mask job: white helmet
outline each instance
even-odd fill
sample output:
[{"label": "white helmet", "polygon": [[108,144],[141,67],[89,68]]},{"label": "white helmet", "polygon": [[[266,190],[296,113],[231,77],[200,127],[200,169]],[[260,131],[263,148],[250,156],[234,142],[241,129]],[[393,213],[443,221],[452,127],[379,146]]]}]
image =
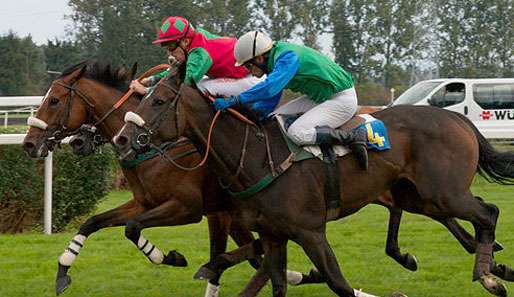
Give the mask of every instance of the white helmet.
[{"label": "white helmet", "polygon": [[261,55],[265,53],[271,49],[273,45],[272,39],[267,35],[259,31],[251,31],[241,36],[239,39],[238,39],[234,49],[234,54],[236,61],[235,66],[241,66],[246,62],[257,56]]}]

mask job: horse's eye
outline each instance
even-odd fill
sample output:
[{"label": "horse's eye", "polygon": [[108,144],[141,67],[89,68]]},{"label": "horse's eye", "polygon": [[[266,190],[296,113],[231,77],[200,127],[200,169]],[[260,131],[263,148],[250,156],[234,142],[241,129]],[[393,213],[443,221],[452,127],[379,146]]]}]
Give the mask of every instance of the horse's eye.
[{"label": "horse's eye", "polygon": [[163,100],[158,98],[154,100],[153,103],[154,106],[160,106],[164,104],[166,102]]},{"label": "horse's eye", "polygon": [[50,100],[50,104],[53,105],[55,105],[59,103],[59,99],[54,97],[53,96]]}]

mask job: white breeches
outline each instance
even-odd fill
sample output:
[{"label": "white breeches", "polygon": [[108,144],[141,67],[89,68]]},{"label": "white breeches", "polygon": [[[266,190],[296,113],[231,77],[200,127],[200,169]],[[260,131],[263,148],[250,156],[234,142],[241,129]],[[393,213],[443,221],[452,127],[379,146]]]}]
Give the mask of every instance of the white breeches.
[{"label": "white breeches", "polygon": [[245,77],[240,79],[230,78],[212,78],[204,77],[197,85],[198,89],[203,93],[206,91],[212,95],[216,97],[225,97],[236,96],[247,90],[251,88],[261,81],[266,78],[259,78],[249,75]]},{"label": "white breeches", "polygon": [[291,114],[291,115],[303,113],[288,129],[288,133],[291,139],[299,145],[315,144],[316,138],[316,132],[315,127],[320,126],[328,126],[332,128],[338,128],[352,118],[357,111],[358,106],[356,93],[354,88],[350,88],[335,94],[329,99],[319,104],[317,104],[311,100],[305,95],[291,101],[285,104],[276,110],[273,114]]}]

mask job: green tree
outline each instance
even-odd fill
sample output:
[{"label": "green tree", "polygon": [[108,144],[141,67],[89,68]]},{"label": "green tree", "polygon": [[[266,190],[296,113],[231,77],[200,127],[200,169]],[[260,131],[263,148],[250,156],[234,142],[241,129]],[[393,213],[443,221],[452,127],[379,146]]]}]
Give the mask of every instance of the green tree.
[{"label": "green tree", "polygon": [[46,65],[48,70],[57,71],[62,71],[67,67],[75,64],[79,62],[83,59],[84,55],[78,43],[73,41],[61,40],[56,38],[53,40],[48,40],[46,45],[42,46],[46,60]]},{"label": "green tree", "polygon": [[151,42],[156,36],[154,24],[156,14],[148,11],[151,6],[147,0],[122,0],[118,1],[108,0],[70,0],[69,4],[73,10],[71,17],[74,23],[74,36],[85,52],[90,53],[91,57],[102,59],[114,64],[123,64],[130,65],[137,60],[144,69],[164,61],[164,50],[152,45]]},{"label": "green tree", "polygon": [[440,0],[437,4],[440,6],[438,19],[439,63],[441,76],[448,77],[484,77],[507,76],[514,74],[513,68],[514,60],[513,55],[514,25],[513,0],[482,0],[466,1],[458,0],[444,1]]},{"label": "green tree", "polygon": [[[205,13],[205,17],[203,19],[202,26],[206,29],[218,34],[225,36],[231,36],[238,37],[251,30],[249,4],[250,1],[246,0],[209,0],[211,1],[206,1],[200,6],[201,11]],[[216,12],[214,13],[207,13],[209,12]]]},{"label": "green tree", "polygon": [[4,36],[0,36],[0,65],[3,65],[0,68],[0,95],[39,95],[44,93],[46,74],[45,60],[43,50],[35,45],[30,36],[23,38],[18,37],[11,32]]},{"label": "green tree", "polygon": [[297,22],[294,17],[293,12],[293,8],[297,1],[289,0],[256,0],[252,6],[252,10],[255,16],[253,20],[253,27],[256,29],[260,29],[267,32],[273,40],[287,40],[291,38],[294,30],[295,30]]},{"label": "green tree", "polygon": [[344,68],[352,72],[354,79],[358,82],[363,81],[369,78],[373,69],[377,68],[378,63],[370,58],[375,54],[370,44],[369,24],[372,18],[373,1],[339,0],[334,0],[331,7],[330,14],[330,22],[332,27],[333,39],[333,49],[335,57],[335,61]]}]

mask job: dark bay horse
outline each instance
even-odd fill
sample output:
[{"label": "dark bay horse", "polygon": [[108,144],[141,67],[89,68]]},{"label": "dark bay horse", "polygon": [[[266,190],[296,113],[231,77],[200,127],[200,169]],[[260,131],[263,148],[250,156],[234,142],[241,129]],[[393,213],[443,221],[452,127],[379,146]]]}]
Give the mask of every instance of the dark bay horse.
[{"label": "dark bay horse", "polygon": [[[90,218],[82,225],[65,252],[60,256],[56,285],[56,293],[60,294],[67,288],[71,280],[67,273],[87,237],[102,228],[125,225],[125,234],[148,258],[152,263],[179,266],[187,265],[185,258],[178,252],[172,251],[165,255],[156,247],[141,235],[142,229],[159,226],[172,226],[198,223],[205,214],[208,219],[211,244],[211,258],[225,251],[228,232],[239,246],[251,242],[253,238],[251,232],[244,228],[236,221],[232,221],[229,212],[231,203],[219,186],[213,174],[205,167],[193,172],[186,172],[164,161],[162,157],[156,157],[139,163],[136,167],[122,169],[134,197],[121,206]],[[53,82],[40,107],[24,141],[24,148],[31,157],[44,157],[53,146],[51,139],[60,133],[60,138],[64,137],[65,131],[74,131],[83,124],[93,124],[106,114],[127,89],[135,69],[131,72],[123,68],[112,69],[108,66],[88,61],[76,65],[65,70],[61,77]],[[98,131],[106,139],[110,139],[123,125],[123,116],[127,111],[134,110],[141,100],[140,96],[132,95],[121,107],[97,124]],[[184,166],[190,166],[197,163],[200,157],[191,144],[181,142],[165,152],[170,158],[182,156],[177,162]],[[212,284],[218,286],[218,279],[213,279]],[[257,263],[253,259],[252,264],[257,268]]]},{"label": "dark bay horse", "polygon": [[[379,195],[390,190],[396,206],[413,213],[422,214],[440,221],[457,218],[471,222],[474,226],[477,242],[473,280],[478,280],[487,290],[499,296],[506,296],[505,287],[490,274],[494,266],[493,251],[498,208],[473,195],[470,191],[471,182],[477,170],[495,182],[514,184],[514,153],[498,153],[467,119],[452,112],[430,107],[398,106],[374,113],[375,117],[383,121],[388,128],[393,149],[382,153],[370,152],[369,171],[362,171],[353,156],[349,155],[337,160],[342,173],[341,206],[337,218],[345,217],[356,212],[367,204],[374,202]],[[223,115],[216,124],[209,147],[208,132],[215,115],[209,102],[194,88],[180,85],[179,76],[160,83],[149,97],[144,99],[134,114],[127,117],[129,121],[117,136],[115,142],[120,151],[130,150],[134,140],[151,136],[154,145],[183,136],[189,138],[201,153],[210,153],[209,164],[222,179],[230,184],[233,192],[244,191],[274,171],[279,171],[288,165],[291,155],[275,121],[270,120],[258,126],[249,127],[229,115]],[[286,296],[286,275],[287,241],[292,240],[300,245],[332,289],[339,296],[356,296],[355,292],[344,278],[325,235],[327,212],[324,194],[325,178],[323,162],[311,159],[294,164],[264,189],[245,201],[232,198],[238,212],[238,219],[251,229],[258,232],[263,242],[265,258],[260,270],[270,275],[273,286],[273,296]],[[242,143],[246,146],[246,159],[242,159]]]}]

